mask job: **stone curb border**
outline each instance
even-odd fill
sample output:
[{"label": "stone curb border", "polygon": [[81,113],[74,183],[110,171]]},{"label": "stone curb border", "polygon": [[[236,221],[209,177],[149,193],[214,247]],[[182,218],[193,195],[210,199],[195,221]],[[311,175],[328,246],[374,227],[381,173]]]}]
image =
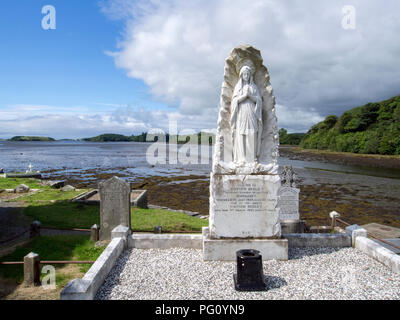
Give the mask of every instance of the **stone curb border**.
[{"label": "stone curb border", "polygon": [[[98,193],[99,193],[99,189],[95,189],[93,190],[84,192],[72,199],[72,202],[81,203],[91,205],[98,205],[100,204],[100,200],[88,200],[89,198]],[[132,201],[131,199],[131,205],[134,207],[147,208],[147,190],[131,190],[131,192],[140,192],[140,194]]]},{"label": "stone curb border", "polygon": [[69,282],[63,289],[60,294],[60,300],[93,300],[98,290],[122,253],[127,246],[128,241],[127,240],[129,233],[129,228],[120,225],[112,230],[112,239],[106,248],[82,279],[75,279]]},{"label": "stone curb border", "polygon": [[287,239],[289,243],[289,247],[327,247],[352,247],[352,241],[351,236],[341,233],[334,234],[314,233],[300,233],[298,234],[283,234],[281,238]]},{"label": "stone curb border", "polygon": [[367,231],[361,227],[357,225],[353,225],[346,228],[346,233],[351,235],[353,247],[363,252],[369,256],[380,262],[386,266],[394,272],[400,274],[400,256],[388,249],[384,247],[372,240],[367,238]]}]

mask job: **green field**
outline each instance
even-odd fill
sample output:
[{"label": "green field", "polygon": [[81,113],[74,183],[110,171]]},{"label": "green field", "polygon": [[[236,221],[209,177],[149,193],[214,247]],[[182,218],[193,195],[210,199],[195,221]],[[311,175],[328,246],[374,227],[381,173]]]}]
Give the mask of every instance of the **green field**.
[{"label": "green field", "polygon": [[[56,236],[41,236],[36,238],[27,245],[18,248],[12,253],[1,258],[0,261],[23,261],[24,256],[31,252],[37,253],[42,261],[50,260],[55,261],[73,260],[78,261],[94,261],[101,254],[105,247],[95,247],[93,242],[90,242],[89,236],[75,236],[58,235]],[[15,280],[18,284],[23,281],[23,265],[0,265],[0,277]],[[67,282],[71,280],[67,275],[56,271],[66,266],[61,264],[55,264],[56,272],[56,282],[57,286],[63,287]],[[81,272],[85,272],[92,266],[89,264],[78,264],[79,268]]]}]

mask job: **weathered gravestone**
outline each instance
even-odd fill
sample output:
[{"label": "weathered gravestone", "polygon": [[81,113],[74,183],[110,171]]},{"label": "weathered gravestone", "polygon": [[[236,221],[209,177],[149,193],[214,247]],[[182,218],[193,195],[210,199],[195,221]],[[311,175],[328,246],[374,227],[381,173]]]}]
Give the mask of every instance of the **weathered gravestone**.
[{"label": "weathered gravestone", "polygon": [[281,220],[299,220],[299,197],[300,189],[296,188],[297,177],[292,167],[290,166],[285,166],[281,175],[282,185],[279,191],[279,195],[280,215]]},{"label": "weathered gravestone", "polygon": [[203,229],[203,251],[205,260],[236,260],[236,250],[245,249],[254,249],[260,251],[264,260],[271,259],[287,259],[288,244],[286,239],[281,239],[280,215],[278,201],[278,192],[281,185],[277,162],[279,139],[275,109],[275,100],[270,83],[267,69],[262,63],[260,51],[250,46],[240,46],[233,49],[225,64],[225,71],[222,89],[214,155],[210,183],[210,227]]},{"label": "weathered gravestone", "polygon": [[116,226],[122,225],[131,228],[131,222],[130,183],[126,182],[118,177],[114,177],[99,184],[100,204],[100,241],[111,239],[111,232]]},{"label": "weathered gravestone", "polygon": [[299,196],[300,190],[296,186],[298,178],[295,172],[291,166],[285,166],[282,172],[281,177],[282,185],[279,191],[279,196],[280,216],[281,222],[282,234],[299,233],[304,233],[306,229],[306,224],[304,220],[300,220],[299,207]]}]

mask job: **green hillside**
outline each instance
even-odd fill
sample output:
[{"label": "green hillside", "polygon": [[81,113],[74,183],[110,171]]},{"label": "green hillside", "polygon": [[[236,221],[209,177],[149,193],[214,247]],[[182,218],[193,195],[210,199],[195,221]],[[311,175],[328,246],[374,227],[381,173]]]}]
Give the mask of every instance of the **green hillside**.
[{"label": "green hillside", "polygon": [[299,145],[301,141],[301,140],[305,135],[305,133],[288,133],[286,129],[282,128],[279,131],[279,140],[281,145]]},{"label": "green hillside", "polygon": [[400,95],[387,100],[375,103],[369,103],[363,106],[357,107],[347,111],[339,118],[334,115],[330,115],[323,121],[313,126],[307,133],[300,143],[300,147],[311,149],[322,149],[343,152],[348,152],[370,154],[400,155]]}]

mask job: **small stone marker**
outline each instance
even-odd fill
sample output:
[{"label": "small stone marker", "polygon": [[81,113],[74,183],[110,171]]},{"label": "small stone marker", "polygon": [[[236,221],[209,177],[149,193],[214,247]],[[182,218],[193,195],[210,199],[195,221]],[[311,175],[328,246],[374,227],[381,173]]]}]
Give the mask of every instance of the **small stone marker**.
[{"label": "small stone marker", "polygon": [[63,192],[73,191],[77,190],[72,186],[70,185],[67,185],[63,187],[59,190]]},{"label": "small stone marker", "polygon": [[94,224],[91,228],[91,241],[94,242],[95,242],[99,241],[99,231],[100,229],[98,225],[96,224]]},{"label": "small stone marker", "polygon": [[24,257],[24,285],[27,287],[38,285],[40,284],[40,258],[38,254],[32,252],[30,253]]},{"label": "small stone marker", "polygon": [[18,186],[14,189],[15,194],[16,193],[27,193],[31,190],[30,189],[27,185],[23,184],[22,184]]},{"label": "small stone marker", "polygon": [[120,225],[126,226],[131,230],[131,222],[130,183],[127,182],[115,176],[114,177],[99,184],[100,204],[100,240],[111,240],[111,233],[114,228]]}]

